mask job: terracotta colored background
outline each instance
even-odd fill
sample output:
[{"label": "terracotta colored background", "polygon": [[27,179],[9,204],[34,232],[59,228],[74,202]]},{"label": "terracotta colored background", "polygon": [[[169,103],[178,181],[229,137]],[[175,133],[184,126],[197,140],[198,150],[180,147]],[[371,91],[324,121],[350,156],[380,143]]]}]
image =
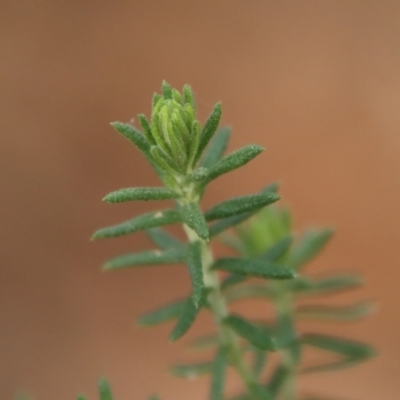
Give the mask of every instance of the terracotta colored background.
[{"label": "terracotta colored background", "polygon": [[[222,100],[224,111],[223,121],[235,129],[230,150],[253,141],[266,146],[266,152],[253,163],[212,185],[204,201],[206,207],[229,196],[249,193],[276,179],[282,182],[283,201],[293,207],[298,228],[311,224],[329,224],[337,227],[337,235],[325,253],[310,267],[314,272],[350,268],[365,272],[367,288],[349,297],[339,297],[339,301],[362,297],[379,299],[379,312],[365,321],[344,326],[318,325],[319,330],[343,332],[348,336],[374,343],[380,351],[380,357],[351,371],[303,377],[300,388],[351,399],[382,400],[398,399],[400,358],[399,286],[400,114],[400,3],[396,1],[72,1],[2,1],[0,5],[0,182],[1,188],[0,229],[0,398],[9,400],[21,390],[32,394],[36,400],[71,400],[79,390],[95,400],[95,383],[104,373],[110,380],[119,399],[139,399],[157,391],[165,400],[206,399],[207,379],[191,383],[170,377],[165,371],[169,362],[196,359],[182,344],[168,344],[170,324],[149,330],[136,328],[132,323],[141,312],[188,292],[188,276],[179,266],[105,274],[98,271],[102,261],[128,249],[142,249],[150,244],[142,235],[90,244],[88,238],[95,229],[154,208],[154,204],[106,205],[99,200],[108,192],[124,186],[157,185],[157,180],[137,151],[107,125],[112,120],[128,121],[139,112],[149,113],[151,96],[164,78],[179,88],[188,81],[196,92],[200,115],[203,121],[216,101]],[[212,326],[207,317],[201,317],[193,331],[205,331]],[[248,312],[257,313],[260,303],[247,303]],[[233,380],[229,386],[235,390],[238,382]]]}]

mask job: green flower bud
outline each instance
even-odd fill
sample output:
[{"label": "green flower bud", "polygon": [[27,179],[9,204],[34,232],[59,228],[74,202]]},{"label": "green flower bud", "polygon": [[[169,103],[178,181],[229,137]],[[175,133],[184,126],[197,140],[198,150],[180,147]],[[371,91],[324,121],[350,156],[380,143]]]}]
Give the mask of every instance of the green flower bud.
[{"label": "green flower bud", "polygon": [[193,154],[197,151],[200,132],[195,114],[193,98],[189,87],[185,87],[183,96],[176,90],[171,88],[168,84],[164,82],[162,88],[163,92],[163,96],[155,96],[154,98],[152,115],[150,125],[151,132],[156,146],[160,148],[170,159],[174,160],[175,167],[179,173],[184,174],[190,173],[193,168],[194,157]]}]

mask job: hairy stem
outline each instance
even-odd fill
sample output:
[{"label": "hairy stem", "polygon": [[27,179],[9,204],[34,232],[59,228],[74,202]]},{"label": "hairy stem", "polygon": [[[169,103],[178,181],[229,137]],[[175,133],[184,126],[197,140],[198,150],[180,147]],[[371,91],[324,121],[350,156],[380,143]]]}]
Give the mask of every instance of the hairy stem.
[{"label": "hairy stem", "polygon": [[224,325],[223,321],[229,314],[225,299],[221,291],[219,278],[217,272],[211,269],[213,258],[209,243],[203,240],[190,228],[186,225],[184,225],[189,241],[200,241],[202,245],[202,262],[203,276],[205,288],[209,290],[208,298],[208,302],[220,335],[220,342],[225,346],[228,351],[230,361],[237,372],[250,392],[252,392],[258,381],[247,364],[244,359],[243,354],[239,346],[238,338],[231,328]]}]

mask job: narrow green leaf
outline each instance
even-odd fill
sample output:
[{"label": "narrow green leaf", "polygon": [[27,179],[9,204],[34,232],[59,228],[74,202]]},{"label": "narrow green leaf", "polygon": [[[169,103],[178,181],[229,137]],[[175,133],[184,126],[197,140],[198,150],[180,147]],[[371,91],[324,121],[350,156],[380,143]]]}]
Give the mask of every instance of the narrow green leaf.
[{"label": "narrow green leaf", "polygon": [[197,152],[195,159],[195,164],[201,156],[208,143],[215,133],[217,128],[220,121],[222,111],[221,107],[221,103],[217,103],[214,107],[204,126],[200,136],[200,140]]},{"label": "narrow green leaf", "polygon": [[252,368],[254,375],[258,378],[260,377],[263,371],[267,361],[267,352],[256,348],[254,348],[253,351],[253,356],[254,354]]},{"label": "narrow green leaf", "polygon": [[162,97],[161,95],[155,92],[153,95],[152,100],[152,111],[153,111],[155,107],[158,102]]},{"label": "narrow green leaf", "polygon": [[180,166],[159,147],[157,146],[151,146],[150,153],[154,161],[158,168],[162,173],[162,174],[175,175],[177,171],[180,171]]},{"label": "narrow green leaf", "polygon": [[292,270],[285,267],[258,260],[239,258],[220,258],[213,264],[212,268],[218,270],[222,270],[244,275],[257,276],[257,277],[273,279],[290,279],[295,277],[296,273]]},{"label": "narrow green leaf", "polygon": [[179,318],[183,312],[187,303],[187,299],[182,299],[184,300],[179,300],[167,305],[147,313],[141,316],[137,321],[138,325],[145,326],[150,326],[159,324],[170,320]]},{"label": "narrow green leaf", "polygon": [[204,288],[204,284],[202,267],[201,242],[197,241],[189,243],[188,248],[187,264],[190,274],[192,286],[192,299],[195,307],[198,308]]},{"label": "narrow green leaf", "polygon": [[151,396],[147,399],[150,400],[159,400],[161,399],[157,396],[153,395],[154,396]]},{"label": "narrow green leaf", "polygon": [[97,230],[92,236],[92,240],[103,238],[117,237],[133,233],[138,231],[161,226],[182,222],[181,216],[179,212],[171,209],[172,210],[166,210],[148,213],[138,216],[130,220],[117,225]]},{"label": "narrow green leaf", "polygon": [[162,83],[162,91],[164,98],[168,99],[172,99],[172,87],[164,80]]},{"label": "narrow green leaf", "polygon": [[195,339],[189,344],[190,348],[197,350],[202,350],[215,347],[219,345],[220,344],[220,340],[219,335],[215,334],[210,334],[212,335],[203,336]]},{"label": "narrow green leaf", "polygon": [[170,371],[173,375],[191,380],[198,378],[199,376],[207,374],[212,372],[213,368],[213,362],[206,362],[202,363],[194,364],[181,365],[177,365],[170,368]]},{"label": "narrow green leaf", "polygon": [[237,197],[230,199],[218,204],[210,209],[206,211],[204,215],[207,221],[211,221],[217,219],[228,218],[240,214],[257,210],[280,199],[280,196],[271,192],[261,193],[252,195],[244,196]]},{"label": "narrow green leaf", "polygon": [[221,290],[223,291],[237,284],[241,283],[247,279],[247,277],[243,275],[233,273],[235,274],[231,274],[224,279],[221,284]]},{"label": "narrow green leaf", "polygon": [[[77,395],[76,400],[87,400],[87,398],[85,396],[81,395]],[[17,398],[17,400],[22,400],[23,398],[21,397],[22,398]],[[24,399],[28,400],[29,399],[25,398]]]},{"label": "narrow green leaf", "polygon": [[197,203],[190,203],[181,206],[180,211],[181,217],[184,223],[196,232],[199,237],[207,241],[209,237],[208,227],[203,215]]},{"label": "narrow green leaf", "polygon": [[156,145],[156,142],[152,134],[151,128],[149,122],[144,114],[139,114],[138,116],[139,122],[143,130],[145,136],[147,140],[150,145]]},{"label": "narrow green leaf", "polygon": [[146,233],[153,242],[155,244],[161,248],[161,249],[166,250],[171,248],[178,249],[183,247],[184,246],[182,242],[169,233],[164,230],[160,228],[151,228],[153,229],[146,230]]},{"label": "narrow green leaf", "polygon": [[298,337],[294,324],[294,321],[291,315],[283,314],[285,315],[279,315],[277,319],[276,327],[277,345],[280,348],[288,348],[294,344],[297,341]]},{"label": "narrow green leaf", "polygon": [[224,127],[217,131],[204,155],[201,160],[200,165],[208,169],[212,167],[221,159],[227,148],[231,133],[231,129],[228,127]]},{"label": "narrow green leaf", "polygon": [[99,380],[98,387],[100,398],[100,400],[113,400],[111,389],[108,382],[105,378],[102,378]]},{"label": "narrow green leaf", "polygon": [[170,335],[170,341],[175,341],[183,336],[190,328],[194,322],[201,308],[204,305],[206,296],[204,292],[202,298],[198,307],[195,306],[192,298],[187,299],[181,314],[178,321]]},{"label": "narrow green leaf", "polygon": [[308,278],[302,277],[288,283],[291,291],[293,291],[296,296],[325,295],[335,293],[359,287],[363,284],[361,277],[355,274],[347,274],[345,275],[337,275],[313,280]]},{"label": "narrow green leaf", "polygon": [[[260,209],[257,209],[251,212],[248,212],[222,219],[213,224],[209,229],[211,238],[221,233],[227,229],[231,227],[235,226],[243,222],[253,216]],[[278,186],[278,185],[274,183],[269,185],[259,193],[263,194],[270,193],[274,193]]]},{"label": "narrow green leaf", "polygon": [[149,157],[150,145],[147,141],[145,137],[137,129],[130,125],[119,122],[114,122],[110,124],[115,128],[115,129],[129,140],[136,145],[136,146],[147,158]]},{"label": "narrow green leaf", "polygon": [[225,381],[226,377],[226,372],[228,364],[228,358],[227,351],[224,347],[220,347],[213,362],[212,375],[211,387],[209,399],[212,400],[223,400],[224,396]]},{"label": "narrow green leaf", "polygon": [[301,372],[303,373],[328,371],[340,369],[353,366],[370,358],[376,354],[375,350],[370,346],[366,344],[346,339],[320,334],[303,334],[301,340],[303,344],[338,354],[344,357],[340,360],[311,366],[303,368]]},{"label": "narrow green leaf", "polygon": [[179,195],[170,189],[163,187],[137,187],[135,188],[126,188],[115,191],[110,193],[103,198],[103,202],[104,201],[111,203],[116,203],[137,200],[154,200],[175,199]]},{"label": "narrow green leaf", "polygon": [[268,384],[268,388],[273,396],[274,396],[275,399],[279,393],[281,388],[287,377],[289,373],[288,369],[282,365],[278,365],[275,369]]},{"label": "narrow green leaf", "polygon": [[253,159],[258,155],[265,149],[260,146],[256,145],[248,145],[230,154],[223,158],[214,165],[210,170],[208,180],[209,181],[213,180],[222,175],[240,167],[246,164]]},{"label": "narrow green leaf", "polygon": [[270,287],[264,284],[248,284],[237,287],[228,287],[225,292],[226,299],[229,303],[235,301],[244,299],[257,298],[265,298],[269,299],[273,298],[275,294],[273,290],[270,289]]},{"label": "narrow green leaf", "polygon": [[231,315],[224,319],[224,323],[236,332],[240,336],[245,339],[251,344],[257,348],[264,350],[276,350],[276,342],[271,333],[266,327],[256,325],[250,322],[239,316],[235,315]]},{"label": "narrow green leaf", "polygon": [[297,244],[295,244],[288,256],[287,263],[295,268],[299,268],[309,261],[321,251],[331,237],[333,233],[333,229],[322,229],[320,230],[311,230],[307,232],[302,236]]},{"label": "narrow green leaf", "polygon": [[185,262],[187,254],[186,249],[183,247],[179,249],[173,249],[162,251],[156,250],[125,254],[114,258],[106,262],[103,266],[103,270],[111,270],[124,268],[128,267],[156,265],[180,263]]},{"label": "narrow green leaf", "polygon": [[279,260],[289,249],[293,241],[293,237],[292,236],[288,236],[276,242],[273,246],[272,246],[264,253],[258,258],[261,260],[271,262],[275,262]]},{"label": "narrow green leaf", "polygon": [[302,318],[326,321],[345,322],[352,321],[363,318],[371,313],[375,308],[373,302],[367,301],[369,302],[362,302],[347,306],[336,306],[314,305],[304,305],[298,306],[295,312],[296,316]]},{"label": "narrow green leaf", "polygon": [[183,87],[183,99],[185,104],[189,104],[193,107],[194,111],[196,108],[194,99],[194,95],[192,89],[189,85],[185,84]]}]

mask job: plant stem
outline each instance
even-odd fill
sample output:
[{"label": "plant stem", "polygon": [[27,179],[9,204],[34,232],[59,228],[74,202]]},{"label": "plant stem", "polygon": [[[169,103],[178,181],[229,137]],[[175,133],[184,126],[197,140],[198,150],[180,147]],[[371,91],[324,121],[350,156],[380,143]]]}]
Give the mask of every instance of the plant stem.
[{"label": "plant stem", "polygon": [[200,241],[202,246],[202,262],[203,276],[205,288],[209,290],[208,299],[209,305],[219,332],[221,344],[227,349],[231,363],[244,382],[250,393],[254,391],[254,386],[257,385],[257,380],[253,373],[245,361],[236,335],[232,330],[223,323],[224,319],[229,316],[229,312],[227,306],[225,298],[221,291],[219,278],[217,272],[211,269],[213,258],[209,243],[203,240],[190,228],[184,224],[184,230],[186,231],[189,241]]},{"label": "plant stem", "polygon": [[[282,387],[282,400],[296,400],[296,372],[297,362],[292,346],[287,346],[281,350],[282,362],[287,371],[287,375]],[[293,321],[292,298],[283,284],[281,286],[279,282],[275,284],[279,286],[278,295],[275,299],[275,304],[277,311],[277,318],[281,321],[290,321],[291,325]]]}]

